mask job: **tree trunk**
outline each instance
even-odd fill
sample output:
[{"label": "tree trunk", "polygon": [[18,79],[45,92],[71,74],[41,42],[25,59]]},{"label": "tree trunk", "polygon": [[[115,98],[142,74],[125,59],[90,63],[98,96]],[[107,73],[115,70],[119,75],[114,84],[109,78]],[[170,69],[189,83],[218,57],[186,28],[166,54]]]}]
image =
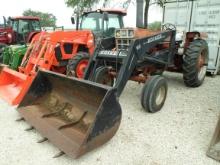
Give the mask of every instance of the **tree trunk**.
[{"label": "tree trunk", "polygon": [[145,5],[144,18],[144,27],[147,28],[148,28],[148,14],[150,2],[150,0],[145,0]]}]

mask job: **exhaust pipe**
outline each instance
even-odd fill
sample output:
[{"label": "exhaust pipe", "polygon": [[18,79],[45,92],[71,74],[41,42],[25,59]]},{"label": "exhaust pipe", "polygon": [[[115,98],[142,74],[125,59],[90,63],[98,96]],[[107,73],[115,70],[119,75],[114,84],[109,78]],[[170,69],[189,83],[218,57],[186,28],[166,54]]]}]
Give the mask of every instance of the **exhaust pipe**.
[{"label": "exhaust pipe", "polygon": [[144,0],[136,0],[136,6],[137,4],[136,11],[136,27],[140,28],[144,28]]}]

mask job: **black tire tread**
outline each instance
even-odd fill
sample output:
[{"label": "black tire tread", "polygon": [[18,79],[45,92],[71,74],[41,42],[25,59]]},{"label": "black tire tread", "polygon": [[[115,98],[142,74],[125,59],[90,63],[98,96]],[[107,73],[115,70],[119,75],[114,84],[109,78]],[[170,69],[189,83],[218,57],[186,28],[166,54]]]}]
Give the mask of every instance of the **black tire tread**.
[{"label": "black tire tread", "polygon": [[184,56],[183,61],[183,79],[186,86],[191,87],[197,87],[201,85],[203,81],[204,80],[200,81],[199,82],[198,77],[197,65],[198,59],[200,54],[203,49],[207,49],[208,52],[208,45],[206,41],[201,39],[199,39],[194,41],[193,41],[187,49]]},{"label": "black tire tread", "polygon": [[[142,90],[141,97],[141,104],[142,106],[147,112],[154,113],[160,110],[162,107],[166,99],[167,91],[168,86],[166,81],[163,76],[156,75],[158,76],[153,76],[147,81],[149,82],[146,82]],[[166,93],[164,101],[161,105],[162,106],[158,109],[154,109],[152,106],[153,101],[150,99],[152,99],[152,95],[157,86],[159,82],[162,82],[162,80],[164,84],[165,82],[166,92]]]},{"label": "black tire tread", "polygon": [[[67,72],[71,70],[74,70],[75,71],[79,62],[83,59],[88,59],[88,61],[90,57],[88,53],[86,52],[78,52],[73,58],[68,61],[67,70]],[[68,76],[68,73],[67,74]]]}]

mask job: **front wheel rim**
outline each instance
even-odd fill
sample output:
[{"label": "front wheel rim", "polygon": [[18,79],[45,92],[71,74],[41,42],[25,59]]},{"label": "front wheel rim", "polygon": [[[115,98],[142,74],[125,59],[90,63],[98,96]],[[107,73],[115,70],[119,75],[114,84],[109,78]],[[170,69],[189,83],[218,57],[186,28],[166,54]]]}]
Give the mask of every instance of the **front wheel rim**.
[{"label": "front wheel rim", "polygon": [[78,64],[76,70],[76,76],[79,78],[83,78],[85,70],[88,64],[88,60],[81,60]]},{"label": "front wheel rim", "polygon": [[155,102],[157,106],[159,106],[163,103],[166,93],[166,88],[163,86],[161,87],[157,90]]}]

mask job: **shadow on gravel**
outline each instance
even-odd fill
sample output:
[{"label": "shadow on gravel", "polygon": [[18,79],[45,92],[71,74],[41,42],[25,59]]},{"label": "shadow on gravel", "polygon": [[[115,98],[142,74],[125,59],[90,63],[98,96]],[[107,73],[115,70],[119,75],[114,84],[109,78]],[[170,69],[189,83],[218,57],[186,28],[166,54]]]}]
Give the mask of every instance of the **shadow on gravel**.
[{"label": "shadow on gravel", "polygon": [[185,87],[185,86],[182,75],[181,73],[174,73],[166,72],[165,74],[164,72],[164,76],[168,81],[168,83],[176,86],[181,86]]}]

